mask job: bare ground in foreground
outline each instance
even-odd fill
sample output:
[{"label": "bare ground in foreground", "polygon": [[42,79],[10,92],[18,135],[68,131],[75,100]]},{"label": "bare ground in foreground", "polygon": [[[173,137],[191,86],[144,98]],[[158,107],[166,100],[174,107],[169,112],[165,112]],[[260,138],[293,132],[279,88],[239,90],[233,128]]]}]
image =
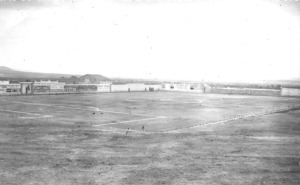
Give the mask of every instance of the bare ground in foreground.
[{"label": "bare ground in foreground", "polygon": [[97,129],[88,121],[72,122],[41,119],[22,119],[2,114],[0,124],[0,184],[6,185],[13,184],[155,184],[293,184],[300,184],[300,110],[286,112],[240,120],[218,125],[211,125],[193,129],[189,132],[181,133],[159,133],[127,132],[109,132]]}]

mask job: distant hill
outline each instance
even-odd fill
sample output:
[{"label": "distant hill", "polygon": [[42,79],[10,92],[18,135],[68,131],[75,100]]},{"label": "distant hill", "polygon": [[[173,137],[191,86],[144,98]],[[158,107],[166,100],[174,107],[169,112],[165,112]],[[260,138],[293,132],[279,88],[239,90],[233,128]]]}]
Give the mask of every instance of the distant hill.
[{"label": "distant hill", "polygon": [[58,81],[65,82],[67,84],[97,84],[103,81],[110,81],[112,80],[108,78],[98,74],[88,74],[78,77],[76,76],[72,76],[68,78],[62,77],[58,79]]},{"label": "distant hill", "polygon": [[26,81],[38,80],[51,79],[49,80],[57,79],[61,77],[70,78],[68,77],[75,76],[79,76],[77,75],[64,74],[48,73],[31,72],[17,71],[4,66],[0,66],[0,80],[8,80],[13,82]]},{"label": "distant hill", "polygon": [[15,71],[9,68],[4,66],[0,66],[0,72],[5,73],[9,72],[7,73],[11,72]]},{"label": "distant hill", "polygon": [[101,75],[97,74],[87,74],[82,76],[79,78],[83,80],[83,83],[85,79],[89,79],[91,82],[92,83],[98,83],[100,81],[110,81],[110,79]]},{"label": "distant hill", "polygon": [[0,66],[0,80],[8,80],[12,83],[17,83],[23,81],[45,80],[57,80],[61,82],[64,82],[68,84],[89,83],[98,83],[101,81],[110,81],[110,79],[101,75],[97,74],[87,74],[82,76],[80,75],[63,74],[49,73],[30,72],[18,71],[14,70],[4,66]]}]

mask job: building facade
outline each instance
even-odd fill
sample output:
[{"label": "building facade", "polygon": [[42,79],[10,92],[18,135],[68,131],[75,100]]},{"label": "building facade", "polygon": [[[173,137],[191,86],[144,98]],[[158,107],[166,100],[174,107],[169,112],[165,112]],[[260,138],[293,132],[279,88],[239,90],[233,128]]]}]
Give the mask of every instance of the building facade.
[{"label": "building facade", "polygon": [[298,88],[287,88],[283,87],[281,90],[281,96],[300,96],[300,89]]},{"label": "building facade", "polygon": [[9,84],[9,81],[0,81],[0,85],[5,85]]},{"label": "building facade", "polygon": [[14,94],[20,93],[20,84],[10,84],[4,83],[6,84],[0,84],[0,93],[16,93]]},{"label": "building facade", "polygon": [[57,92],[64,92],[64,88],[65,84],[64,82],[53,81],[47,80],[49,81],[36,81],[33,83],[33,87],[34,93],[40,93]]}]

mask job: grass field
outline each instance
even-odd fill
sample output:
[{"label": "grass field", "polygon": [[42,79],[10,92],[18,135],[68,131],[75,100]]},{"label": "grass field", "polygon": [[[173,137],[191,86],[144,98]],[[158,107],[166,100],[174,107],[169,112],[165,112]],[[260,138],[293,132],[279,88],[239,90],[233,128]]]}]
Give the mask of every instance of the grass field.
[{"label": "grass field", "polygon": [[130,93],[111,93],[76,95],[30,96],[0,97],[0,184],[300,184],[300,111],[296,110],[242,119],[221,124],[205,125],[206,123],[218,121],[245,114],[264,111],[278,107],[294,104],[300,105],[300,98],[245,96],[202,94],[171,92],[132,92]]}]

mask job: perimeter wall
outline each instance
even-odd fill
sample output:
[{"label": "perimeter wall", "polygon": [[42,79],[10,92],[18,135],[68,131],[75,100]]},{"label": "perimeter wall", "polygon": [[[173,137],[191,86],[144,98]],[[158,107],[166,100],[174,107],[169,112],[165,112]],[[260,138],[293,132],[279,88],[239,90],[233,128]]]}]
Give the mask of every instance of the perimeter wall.
[{"label": "perimeter wall", "polygon": [[245,89],[231,88],[218,88],[214,87],[212,88],[211,89],[211,93],[218,94],[229,94],[246,95],[264,96],[281,96],[281,90],[265,89],[249,89],[243,88]]},{"label": "perimeter wall", "polygon": [[281,93],[282,96],[300,96],[300,89],[292,88],[282,88]]}]

